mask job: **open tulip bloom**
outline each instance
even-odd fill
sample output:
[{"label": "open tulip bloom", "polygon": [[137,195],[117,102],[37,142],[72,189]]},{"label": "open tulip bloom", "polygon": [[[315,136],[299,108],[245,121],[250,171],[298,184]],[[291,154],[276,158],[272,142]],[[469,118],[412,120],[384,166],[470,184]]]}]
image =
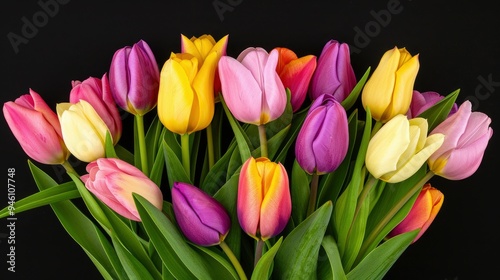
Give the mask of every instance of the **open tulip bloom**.
[{"label": "open tulip bloom", "polygon": [[[269,50],[259,47],[247,47],[234,58],[227,54],[228,35],[217,41],[209,34],[198,36],[181,36],[180,50],[173,50],[160,69],[148,44],[143,40],[110,54],[111,66],[101,76],[73,82],[67,98],[56,105],[55,113],[34,90],[3,106],[4,117],[13,135],[32,162],[28,163],[39,192],[15,202],[16,213],[50,204],[65,230],[84,250],[105,279],[368,279],[381,279],[397,260],[399,256],[415,242],[429,242],[421,237],[436,219],[444,200],[442,192],[430,186],[434,174],[453,181],[471,177],[478,169],[493,134],[487,114],[472,111],[471,102],[456,103],[458,90],[446,95],[412,88],[419,68],[418,54],[413,56],[404,48],[393,48],[385,53],[370,77],[370,67],[356,85],[347,44],[332,40],[314,54],[294,52],[281,45]],[[134,116],[133,143],[123,141],[122,124],[118,108]],[[62,165],[71,180],[59,184],[37,164]],[[69,160],[70,156],[86,164],[85,174],[80,174]],[[0,218],[9,217],[12,206],[0,210]],[[75,199],[84,201],[77,208]]]}]

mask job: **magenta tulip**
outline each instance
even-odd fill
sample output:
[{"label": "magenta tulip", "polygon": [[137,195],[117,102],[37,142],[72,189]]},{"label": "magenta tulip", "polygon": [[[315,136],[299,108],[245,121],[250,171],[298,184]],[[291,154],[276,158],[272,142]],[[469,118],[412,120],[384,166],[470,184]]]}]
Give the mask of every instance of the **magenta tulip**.
[{"label": "magenta tulip", "polygon": [[440,176],[452,180],[460,180],[471,176],[478,168],[481,162],[486,148],[490,138],[492,137],[493,131],[490,126],[491,120],[486,114],[479,112],[471,112],[471,105],[470,101],[465,101],[459,108],[457,112],[438,125],[430,134],[441,133],[445,135],[444,141],[441,147],[430,156],[428,163],[431,171]]},{"label": "magenta tulip", "polygon": [[[414,90],[413,93],[409,109],[406,114],[409,119],[417,117],[422,113],[440,101],[445,97],[436,92],[431,91],[419,93],[421,92]],[[456,102],[450,111],[449,116],[455,113],[458,109]]]},{"label": "magenta tulip", "polygon": [[276,71],[278,59],[278,51],[274,50],[269,53],[261,48],[248,48],[239,54],[237,59],[227,56],[221,57],[218,65],[223,97],[229,109],[236,119],[242,122],[258,125],[262,125],[276,119],[282,115],[286,107],[287,99],[285,89]]},{"label": "magenta tulip", "polygon": [[116,51],[112,59],[109,74],[109,79],[111,92],[118,106],[124,110],[135,115],[141,116],[153,109],[156,105],[158,93],[160,72],[155,58],[148,44],[145,41],[141,40],[131,47],[127,46]]},{"label": "magenta tulip", "polygon": [[63,141],[60,124],[57,115],[52,111],[39,94],[30,89],[28,94],[22,95],[13,102],[11,101],[5,103],[3,107],[3,113],[9,127],[22,148],[29,157],[38,162],[45,164],[62,164],[68,159],[69,153]]},{"label": "magenta tulip", "polygon": [[72,84],[73,87],[70,93],[70,103],[74,104],[82,100],[87,101],[95,110],[107,126],[113,139],[113,143],[116,144],[121,137],[122,129],[122,121],[116,104],[111,94],[107,76],[104,73],[102,79],[90,77],[83,81],[73,81]]},{"label": "magenta tulip", "polygon": [[119,214],[126,218],[136,221],[140,221],[141,219],[137,210],[133,197],[133,193],[137,193],[147,200],[161,211],[163,204],[163,196],[158,186],[136,167],[122,160],[113,158],[101,158],[88,164],[86,168],[88,174],[81,176],[81,180],[85,183],[86,188],[105,204]]},{"label": "magenta tulip", "polygon": [[173,208],[178,225],[186,237],[195,244],[202,246],[209,246],[216,245],[223,241],[229,231],[230,225],[230,218],[223,206],[219,202],[209,195],[198,188],[189,184],[180,182],[174,182],[172,190],[172,200]]},{"label": "magenta tulip", "polygon": [[350,60],[349,46],[345,43],[340,43],[335,40],[330,40],[325,45],[318,59],[317,67],[312,78],[309,90],[309,95],[312,100],[314,100],[323,94],[330,94],[334,96],[337,101],[341,102],[349,95],[356,84],[356,78]]},{"label": "magenta tulip", "polygon": [[295,154],[297,161],[302,168],[310,174],[314,173],[321,174],[332,172],[342,163],[347,153],[349,143],[348,124],[347,116],[345,110],[339,102],[331,95],[327,94],[323,94],[313,101],[306,117],[297,137],[295,148]]}]

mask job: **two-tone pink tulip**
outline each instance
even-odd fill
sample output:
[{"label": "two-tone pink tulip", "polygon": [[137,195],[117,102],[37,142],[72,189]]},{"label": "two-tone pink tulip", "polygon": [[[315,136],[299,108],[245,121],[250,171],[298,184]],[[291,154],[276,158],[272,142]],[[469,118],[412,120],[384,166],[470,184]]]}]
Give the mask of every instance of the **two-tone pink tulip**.
[{"label": "two-tone pink tulip", "polygon": [[57,116],[50,108],[38,93],[30,89],[28,94],[22,95],[14,101],[6,102],[3,107],[3,113],[9,127],[22,148],[29,157],[38,162],[45,164],[62,164],[68,159],[69,153],[63,141],[60,124]]},{"label": "two-tone pink tulip", "polygon": [[460,105],[457,112],[442,122],[430,133],[431,135],[440,133],[445,135],[444,141],[441,147],[432,154],[428,160],[429,168],[437,175],[452,180],[460,180],[468,177],[475,173],[480,164],[489,141],[492,136],[493,131],[490,126],[491,120],[487,115],[481,112],[471,112],[471,101],[466,101]]},{"label": "two-tone pink tulip", "polygon": [[91,105],[107,126],[110,132],[114,144],[116,144],[121,137],[122,129],[122,123],[120,115],[111,93],[107,76],[104,73],[102,79],[90,77],[83,81],[72,81],[72,89],[70,93],[70,103],[75,104],[81,100],[85,100]]},{"label": "two-tone pink tulip", "polygon": [[257,158],[250,157],[243,165],[239,177],[237,203],[237,214],[240,225],[247,234],[255,239],[264,241],[279,234],[285,227],[291,215],[291,201],[288,176],[285,167],[280,163],[271,162],[268,158],[263,157]]},{"label": "two-tone pink tulip", "polygon": [[274,48],[279,52],[278,64],[276,70],[285,88],[290,89],[292,111],[295,112],[300,109],[305,100],[311,78],[316,68],[316,56],[312,55],[307,55],[299,58],[292,50],[283,47]]},{"label": "two-tone pink tulip", "polygon": [[210,246],[220,244],[229,232],[231,222],[229,216],[223,206],[215,199],[195,186],[186,183],[178,182],[174,182],[172,189],[172,200],[173,208],[177,223],[184,234],[191,242],[201,246]]},{"label": "two-tone pink tulip", "polygon": [[[420,92],[414,89],[411,101],[410,106],[406,114],[409,119],[417,117],[422,113],[443,99],[445,97],[434,91]],[[450,111],[449,115],[454,114],[458,109],[456,102]]]},{"label": "two-tone pink tulip", "polygon": [[416,242],[424,233],[428,229],[440,210],[444,200],[444,194],[429,184],[425,184],[410,211],[404,219],[388,234],[388,238],[418,229],[420,230],[416,237],[412,242]]},{"label": "two-tone pink tulip", "polygon": [[314,173],[321,174],[332,172],[341,164],[347,153],[349,143],[348,122],[346,112],[340,103],[330,94],[323,94],[313,101],[306,117],[297,137],[295,148],[295,155],[298,163],[306,172],[310,174]]},{"label": "two-tone pink tulip", "polygon": [[234,117],[242,122],[258,125],[263,125],[281,116],[285,109],[287,102],[287,98],[285,88],[276,70],[279,55],[277,50],[273,50],[269,53],[264,49],[250,47],[241,52],[237,59],[227,56],[221,57],[218,66],[221,81],[223,98]]},{"label": "two-tone pink tulip", "polygon": [[88,174],[81,176],[81,180],[85,183],[86,188],[105,204],[123,217],[136,221],[140,221],[141,219],[137,210],[133,197],[133,193],[140,195],[150,202],[157,208],[161,210],[163,206],[163,196],[158,186],[136,167],[122,160],[113,158],[101,158],[89,163],[86,168]]},{"label": "two-tone pink tulip", "polygon": [[132,114],[142,116],[151,110],[156,106],[158,93],[160,73],[156,60],[153,53],[146,41],[141,40],[131,46],[126,46],[116,51],[113,56],[109,72],[109,82],[112,95],[118,106],[124,110]]},{"label": "two-tone pink tulip", "polygon": [[309,93],[310,98],[313,100],[324,94],[332,94],[340,103],[349,95],[356,84],[356,78],[351,64],[349,48],[348,44],[339,42],[335,40],[330,40],[325,45],[318,59],[317,67],[310,84]]}]

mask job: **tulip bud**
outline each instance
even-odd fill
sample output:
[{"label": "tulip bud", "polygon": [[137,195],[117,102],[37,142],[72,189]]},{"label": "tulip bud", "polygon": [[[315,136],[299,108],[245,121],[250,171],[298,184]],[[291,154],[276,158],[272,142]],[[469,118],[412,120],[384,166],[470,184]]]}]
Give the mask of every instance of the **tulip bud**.
[{"label": "tulip bud", "polygon": [[369,108],[372,116],[376,121],[386,122],[398,114],[406,114],[409,108],[412,99],[414,83],[419,67],[418,55],[413,56],[404,48],[399,49],[395,47],[384,54],[372,75],[366,83],[362,92],[362,104],[365,109]]},{"label": "tulip bud", "polygon": [[285,89],[276,71],[278,59],[278,50],[273,50],[268,54],[263,48],[247,48],[235,59],[228,56],[223,56],[219,62],[219,74],[221,79],[222,93],[227,106],[235,118],[242,122],[258,125],[262,125],[276,119],[282,115],[285,109],[287,102],[287,98]]},{"label": "tulip bud", "polygon": [[426,119],[420,118],[416,118],[408,120],[405,115],[397,115],[389,121],[373,136],[368,145],[365,162],[367,169],[374,177],[390,183],[396,183],[405,180],[414,174],[441,145],[444,139],[444,135],[439,133],[434,134],[427,137],[428,125]]},{"label": "tulip bud", "polygon": [[160,210],[162,210],[163,204],[163,198],[162,193],[156,184],[134,166],[122,160],[114,158],[101,158],[89,163],[86,168],[88,174],[81,176],[81,180],[85,183],[86,188],[105,204],[119,214],[128,219],[136,221],[140,221],[141,219],[137,210],[133,197],[133,192],[142,196]]},{"label": "tulip bud", "polygon": [[172,190],[172,200],[173,208],[178,225],[186,237],[192,242],[201,246],[209,246],[216,245],[223,241],[229,231],[230,225],[230,220],[229,216],[222,205],[215,199],[196,187],[186,183],[174,182]]},{"label": "tulip bud", "polygon": [[124,110],[132,114],[142,116],[151,110],[156,106],[158,93],[159,81],[159,71],[157,62],[148,44],[145,41],[141,40],[131,47],[127,46],[116,51],[113,56],[109,72],[109,82],[112,95],[117,105]]},{"label": "tulip bud", "polygon": [[444,200],[444,195],[437,189],[433,188],[430,184],[426,184],[421,191],[410,211],[401,223],[400,223],[388,234],[388,238],[401,234],[415,230],[420,229],[419,233],[412,242],[413,243],[417,241],[421,237],[431,224],[440,210]]},{"label": "tulip bud", "polygon": [[[430,91],[421,93],[418,91],[414,90],[413,93],[409,109],[406,114],[409,119],[417,117],[422,113],[440,101],[445,97],[436,92]],[[457,104],[455,103],[450,111],[449,116],[456,112],[458,108]]]},{"label": "tulip bud", "polygon": [[339,102],[331,95],[327,94],[323,94],[313,101],[306,117],[297,137],[295,148],[295,153],[297,161],[302,168],[310,174],[314,173],[321,174],[332,172],[339,166],[344,159],[347,153],[349,143],[348,124],[347,116],[345,110]]},{"label": "tulip bud", "polygon": [[90,162],[105,156],[105,144],[106,134],[109,130],[105,123],[92,106],[86,100],[81,100],[75,104],[67,103],[59,103],[56,107],[57,113],[61,124],[62,136],[69,151],[78,159],[85,162]]},{"label": "tulip bud", "polygon": [[295,112],[300,109],[305,99],[310,81],[316,68],[316,56],[312,55],[309,55],[298,58],[296,54],[290,49],[279,47],[281,48],[275,48],[279,53],[278,64],[276,70],[285,88],[290,89],[291,99],[291,104],[293,112]]},{"label": "tulip bud", "polygon": [[245,232],[252,237],[258,240],[259,238],[264,241],[280,233],[287,224],[291,214],[291,201],[288,177],[286,170],[282,164],[272,162],[268,159],[263,157],[255,159],[251,156],[242,166],[239,178],[237,204],[237,213],[240,225]]},{"label": "tulip bud", "polygon": [[9,127],[24,151],[27,155],[38,162],[45,164],[62,164],[68,159],[69,153],[62,139],[62,134],[60,124],[56,114],[52,111],[39,94],[30,89],[30,93],[17,98],[14,102],[10,101],[5,103],[3,107],[3,113]]},{"label": "tulip bud", "polygon": [[334,96],[338,102],[342,102],[351,92],[356,85],[356,78],[350,60],[350,53],[348,44],[339,42],[335,40],[330,40],[325,45],[318,59],[318,64],[315,72],[312,78],[309,91],[310,98],[313,100],[324,94],[330,94]]},{"label": "tulip bud", "polygon": [[490,138],[492,137],[493,131],[490,126],[491,120],[486,114],[479,112],[471,112],[471,105],[470,101],[465,101],[459,108],[457,112],[438,125],[431,133],[431,135],[440,134],[444,134],[445,138],[442,146],[430,156],[428,163],[431,171],[440,176],[452,180],[460,180],[471,176],[478,168],[481,162],[486,148]]},{"label": "tulip bud", "polygon": [[103,120],[110,131],[114,144],[116,144],[121,137],[122,129],[122,121],[114,100],[111,94],[108,80],[105,73],[101,79],[90,77],[82,82],[78,81],[73,81],[72,84],[73,87],[70,93],[70,103],[74,104],[81,100],[85,100],[95,109],[97,113]]}]

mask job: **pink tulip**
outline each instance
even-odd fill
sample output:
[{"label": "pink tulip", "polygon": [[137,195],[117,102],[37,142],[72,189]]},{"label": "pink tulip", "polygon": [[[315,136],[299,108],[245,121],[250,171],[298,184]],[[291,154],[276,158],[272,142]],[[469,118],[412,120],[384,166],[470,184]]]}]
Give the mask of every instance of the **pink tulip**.
[{"label": "pink tulip", "polygon": [[318,63],[310,84],[309,91],[309,97],[313,100],[324,94],[330,94],[334,96],[337,101],[341,102],[349,95],[356,84],[356,78],[350,60],[349,46],[345,43],[340,43],[335,40],[330,40],[325,45],[318,59]]},{"label": "pink tulip", "polygon": [[45,164],[62,164],[68,159],[69,153],[63,141],[60,124],[57,115],[52,111],[39,94],[30,89],[28,94],[22,95],[13,102],[11,101],[5,103],[3,107],[3,113],[9,127],[16,138],[27,155],[36,161]]},{"label": "pink tulip", "polygon": [[493,131],[490,126],[491,120],[486,114],[479,112],[471,112],[471,105],[470,101],[465,101],[459,108],[457,112],[438,125],[430,134],[440,133],[445,135],[444,141],[440,148],[432,154],[428,160],[429,168],[437,175],[452,180],[460,180],[471,176],[478,168],[481,162],[486,148],[490,138],[492,137]]},{"label": "pink tulip", "polygon": [[[418,116],[425,111],[440,101],[445,97],[436,92],[430,91],[421,93],[418,91],[414,90],[413,93],[409,109],[406,114],[409,119],[414,118]],[[458,109],[456,102],[450,111],[449,116],[455,113]]]},{"label": "pink tulip", "polygon": [[413,241],[414,243],[421,237],[431,224],[437,215],[444,201],[444,195],[438,190],[434,188],[429,184],[426,184],[421,191],[410,211],[402,222],[401,222],[389,233],[388,237],[394,236],[418,229],[421,229]]},{"label": "pink tulip", "polygon": [[276,70],[284,86],[290,90],[291,98],[291,102],[293,113],[300,109],[306,97],[309,84],[316,67],[316,56],[312,55],[309,55],[298,58],[296,54],[291,50],[287,48],[279,47],[280,48],[275,48],[279,53],[278,65]]},{"label": "pink tulip", "polygon": [[278,51],[274,50],[269,53],[261,48],[248,48],[239,54],[237,59],[227,56],[221,57],[218,65],[223,97],[229,109],[236,119],[243,122],[258,125],[262,125],[276,119],[282,115],[286,107],[287,99],[285,89],[276,71],[276,67],[278,62]]},{"label": "pink tulip", "polygon": [[114,158],[101,158],[88,164],[86,168],[88,174],[81,176],[82,181],[85,183],[86,188],[105,204],[119,214],[126,218],[136,221],[141,220],[134,202],[133,193],[139,194],[161,211],[163,204],[163,198],[162,193],[157,185],[153,182],[136,167],[124,161]]},{"label": "pink tulip", "polygon": [[72,84],[73,87],[70,93],[70,103],[74,104],[82,100],[87,101],[95,110],[104,122],[108,128],[112,137],[114,144],[116,144],[121,137],[122,129],[122,121],[117,107],[111,93],[108,80],[105,73],[102,78],[102,79],[90,77],[83,81],[73,81]]}]

